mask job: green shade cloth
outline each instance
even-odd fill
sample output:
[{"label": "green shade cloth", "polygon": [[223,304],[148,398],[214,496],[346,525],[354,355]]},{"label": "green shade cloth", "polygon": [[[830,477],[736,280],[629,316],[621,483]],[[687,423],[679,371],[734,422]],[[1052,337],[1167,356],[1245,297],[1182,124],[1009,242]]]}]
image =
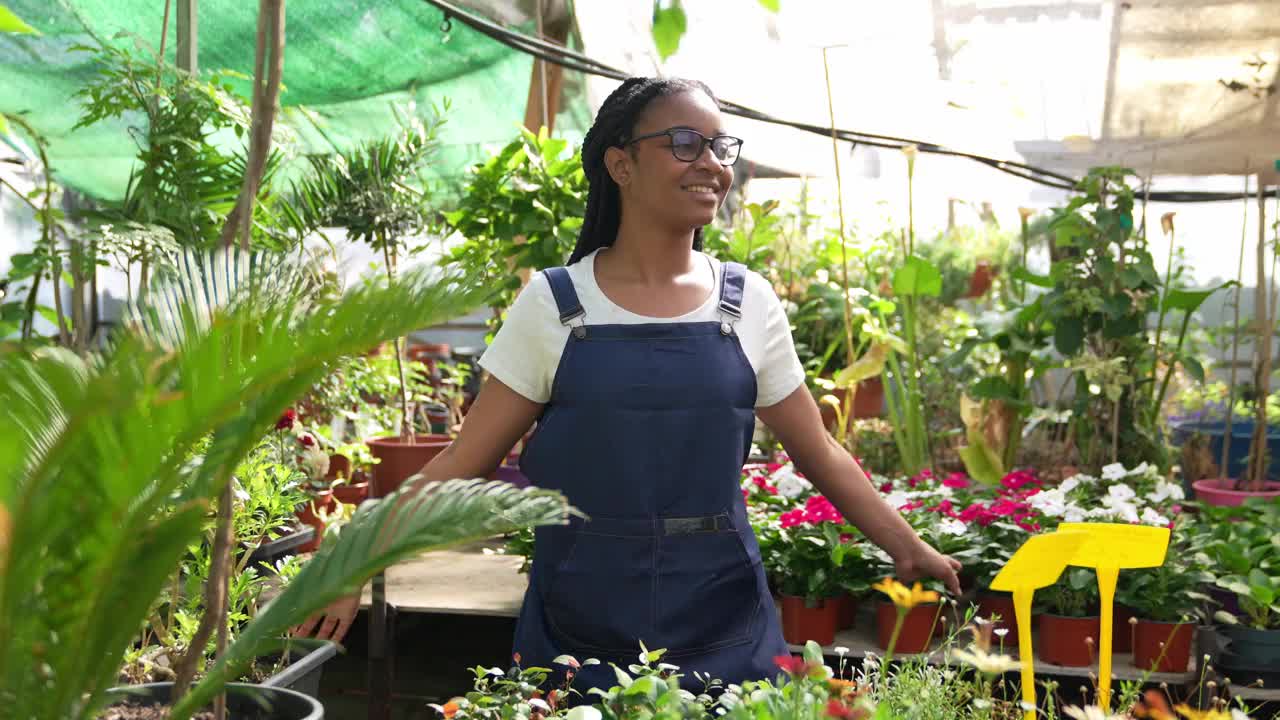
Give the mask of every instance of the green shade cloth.
[{"label": "green shade cloth", "polygon": [[[442,30],[443,13],[420,0],[295,0],[287,5],[285,66],[280,122],[297,135],[299,153],[324,153],[387,134],[395,128],[394,105],[426,115],[446,98],[453,104],[441,136],[443,148],[429,174],[444,180],[458,179],[469,165],[516,136],[524,115],[533,58],[502,45],[454,21],[447,33]],[[58,181],[92,197],[109,200],[122,198],[137,149],[126,121],[107,122],[71,133],[80,111],[73,96],[95,73],[91,53],[70,51],[71,46],[108,42],[132,44],[133,38],[116,36],[126,30],[158,48],[163,19],[163,0],[5,0],[10,9],[42,34],[38,35],[0,35],[0,111],[21,114],[50,141],[49,158]],[[200,0],[197,23],[200,73],[223,69],[252,76],[256,38],[257,4],[243,0]],[[556,123],[561,134],[580,138],[589,117],[584,101],[569,102]],[[166,54],[172,62],[176,43],[176,8],[171,18]],[[234,79],[240,93],[247,97],[249,82]]]}]

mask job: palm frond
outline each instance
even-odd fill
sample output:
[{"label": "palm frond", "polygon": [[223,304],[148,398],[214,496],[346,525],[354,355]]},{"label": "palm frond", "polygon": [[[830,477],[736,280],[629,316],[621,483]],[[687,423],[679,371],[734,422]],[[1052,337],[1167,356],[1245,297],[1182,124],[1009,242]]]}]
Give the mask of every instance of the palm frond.
[{"label": "palm frond", "polygon": [[369,578],[386,567],[420,553],[480,539],[526,527],[566,523],[573,511],[560,493],[535,488],[519,489],[500,481],[455,480],[418,487],[409,484],[383,499],[362,505],[351,522],[326,538],[318,552],[271,603],[260,611],[204,679],[172,713],[173,720],[184,720],[191,712],[204,706],[225,682],[233,680],[269,644],[290,627],[345,594],[357,591]]},{"label": "palm frond", "polygon": [[87,364],[60,354],[0,353],[0,479],[0,516],[9,518],[0,531],[0,703],[18,717],[88,718],[115,677],[121,656],[188,544],[198,540],[205,511],[239,462],[291,403],[325,374],[327,364],[413,330],[465,313],[490,294],[454,278],[419,270],[394,283],[362,285],[337,301],[266,293],[270,284],[254,275],[231,292],[244,277],[241,260],[228,259],[177,278],[164,311],[141,310],[102,356]]}]

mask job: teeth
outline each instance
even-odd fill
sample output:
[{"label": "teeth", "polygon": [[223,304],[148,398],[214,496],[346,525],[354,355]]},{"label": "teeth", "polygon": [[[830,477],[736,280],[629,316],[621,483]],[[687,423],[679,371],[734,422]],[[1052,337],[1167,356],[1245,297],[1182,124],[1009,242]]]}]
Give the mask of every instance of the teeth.
[{"label": "teeth", "polygon": [[716,192],[715,188],[710,186],[698,185],[694,185],[690,186],[686,186],[686,190],[692,192],[708,193],[712,193]]}]

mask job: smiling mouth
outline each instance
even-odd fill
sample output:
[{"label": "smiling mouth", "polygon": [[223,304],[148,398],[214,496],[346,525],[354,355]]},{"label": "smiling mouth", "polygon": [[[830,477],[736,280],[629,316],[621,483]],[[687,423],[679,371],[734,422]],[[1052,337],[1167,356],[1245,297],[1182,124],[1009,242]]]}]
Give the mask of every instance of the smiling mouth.
[{"label": "smiling mouth", "polygon": [[683,187],[684,191],[702,194],[718,194],[718,188],[710,185],[689,185]]}]

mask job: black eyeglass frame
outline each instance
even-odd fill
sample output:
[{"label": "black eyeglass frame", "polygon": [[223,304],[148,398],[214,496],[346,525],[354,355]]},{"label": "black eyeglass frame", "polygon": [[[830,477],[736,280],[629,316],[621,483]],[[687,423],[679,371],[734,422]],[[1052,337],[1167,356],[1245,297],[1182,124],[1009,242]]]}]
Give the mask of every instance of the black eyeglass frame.
[{"label": "black eyeglass frame", "polygon": [[[741,148],[744,142],[741,138],[728,135],[719,135],[709,138],[697,131],[689,128],[670,128],[665,130],[632,138],[623,143],[622,147],[626,147],[642,140],[665,136],[670,137],[672,142],[669,148],[676,159],[688,163],[696,162],[716,140],[725,139],[736,141],[737,154],[732,162],[726,163],[717,158],[717,162],[723,167],[733,167],[741,156]],[[676,133],[690,133],[700,138],[701,142],[699,149],[692,159],[687,160],[676,154],[676,146],[674,139]],[[714,150],[711,155],[715,157]]]}]

